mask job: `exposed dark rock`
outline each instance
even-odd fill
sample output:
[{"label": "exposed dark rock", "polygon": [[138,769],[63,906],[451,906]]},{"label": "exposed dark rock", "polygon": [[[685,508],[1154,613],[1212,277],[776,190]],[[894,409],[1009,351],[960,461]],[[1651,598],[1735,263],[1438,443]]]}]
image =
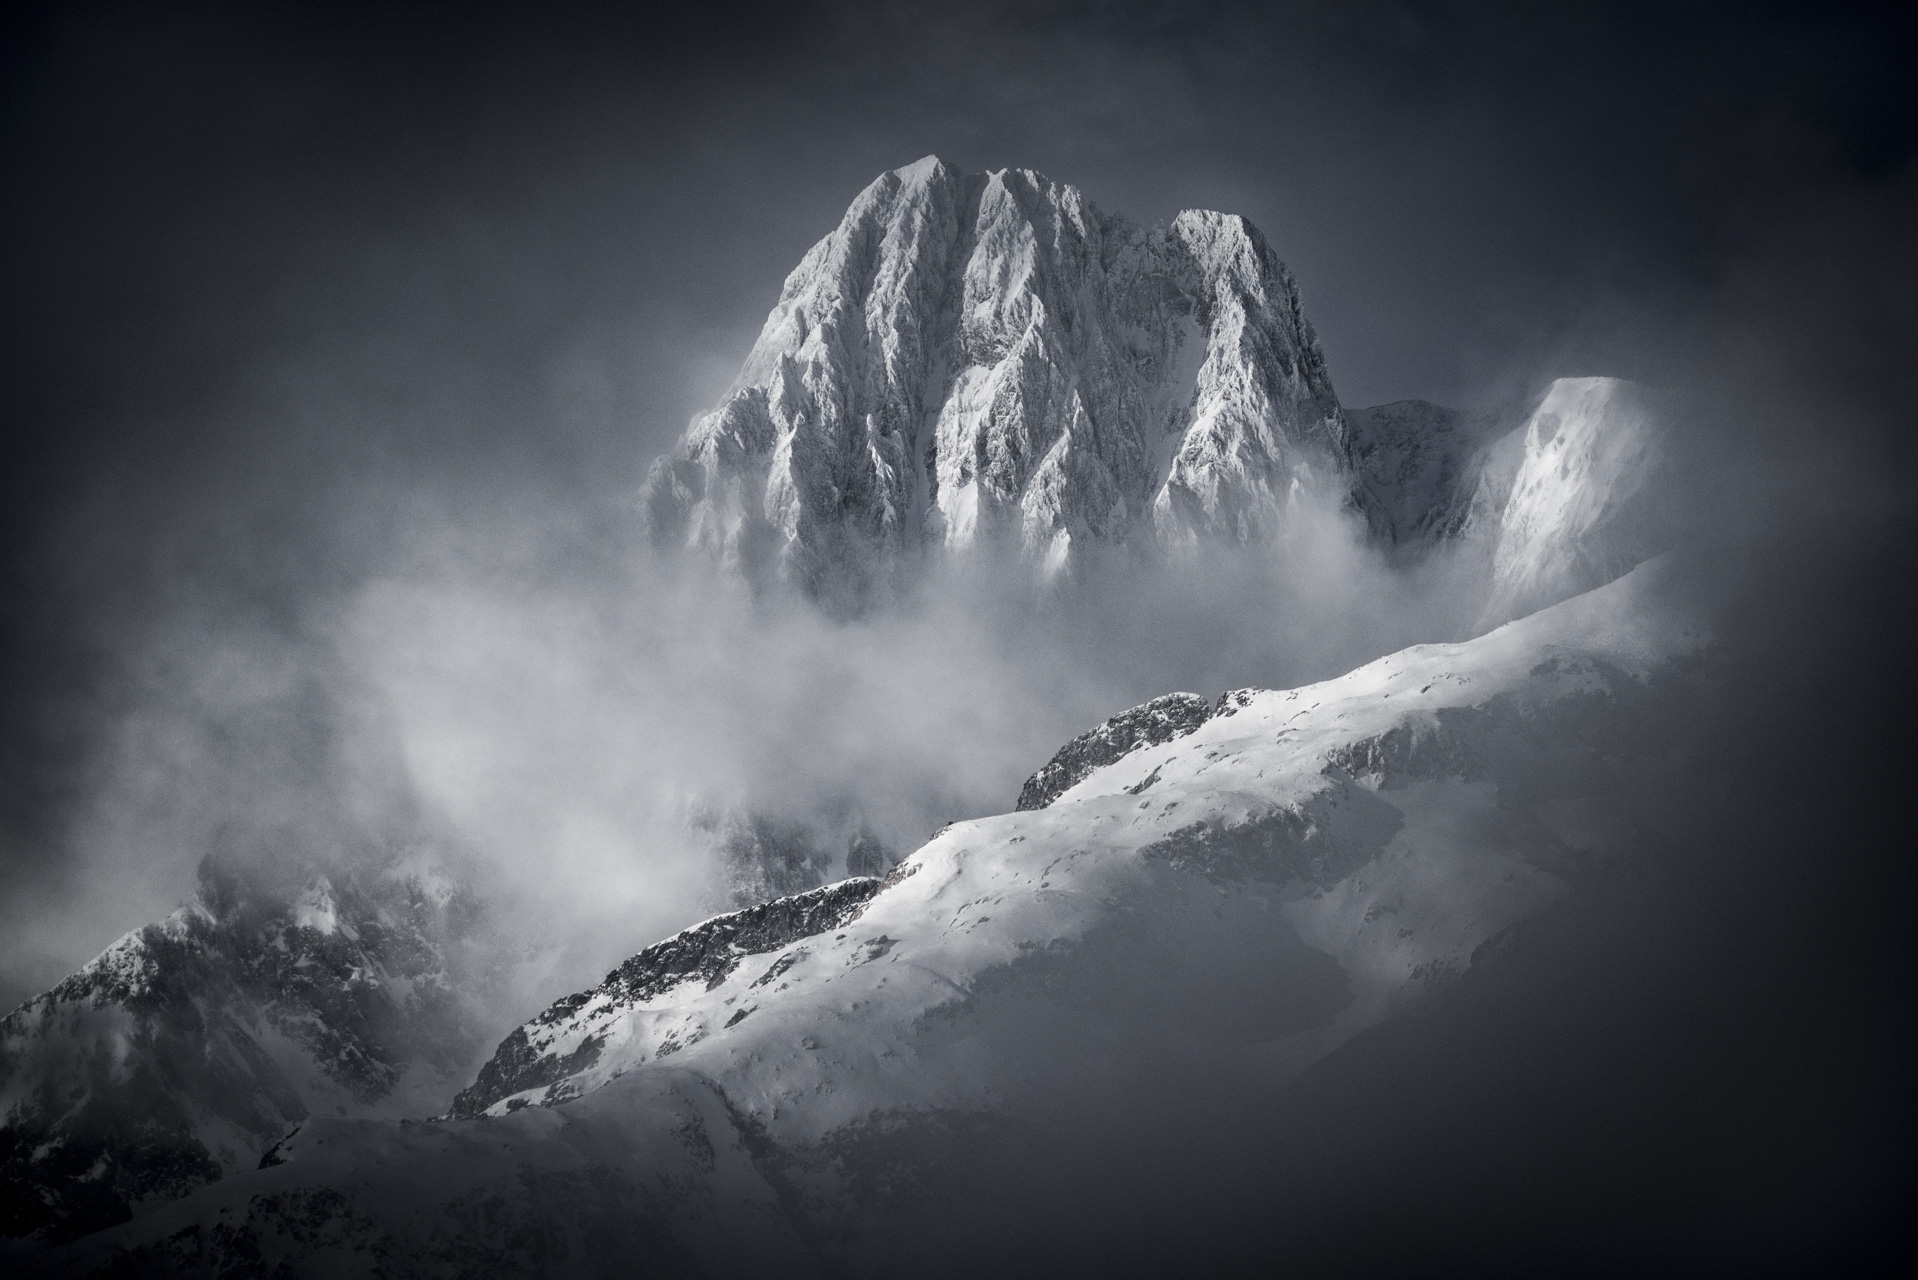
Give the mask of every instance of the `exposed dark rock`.
[{"label": "exposed dark rock", "polygon": [[1275,884],[1301,883],[1316,887],[1329,887],[1377,855],[1403,822],[1398,810],[1362,787],[1348,786],[1303,808],[1280,809],[1244,823],[1197,822],[1182,828],[1142,850],[1144,856],[1167,863],[1176,869],[1196,872],[1218,883],[1261,882]]},{"label": "exposed dark rock", "polygon": [[1222,693],[1211,714],[1211,718],[1221,718],[1236,715],[1239,710],[1249,705],[1253,696],[1263,690],[1256,688],[1247,688],[1236,690],[1230,690]]},{"label": "exposed dark rock", "polygon": [[1475,778],[1484,770],[1485,740],[1491,733],[1491,717],[1473,708],[1443,708],[1428,716],[1408,720],[1375,737],[1367,738],[1335,750],[1327,756],[1328,767],[1341,769],[1354,776],[1376,775],[1388,788],[1410,778]]},{"label": "exposed dark rock", "polygon": [[601,1042],[591,1036],[567,1055],[544,1054],[535,1049],[527,1028],[543,1028],[568,1019],[594,1000],[605,995],[618,1004],[638,1004],[689,980],[703,980],[709,988],[724,980],[746,956],[774,952],[796,941],[841,927],[854,920],[885,883],[873,877],[857,877],[711,919],[642,951],[611,972],[599,987],[565,997],[508,1036],[471,1086],[456,1097],[449,1113],[453,1118],[472,1118],[509,1096],[553,1083],[596,1062]]},{"label": "exposed dark rock", "polygon": [[857,877],[714,918],[636,954],[609,975],[601,989],[624,1003],[640,1003],[689,978],[703,978],[710,987],[725,979],[743,956],[771,952],[800,939],[836,928],[853,919],[883,884],[873,877]]},{"label": "exposed dark rock", "polygon": [[1098,768],[1108,765],[1143,747],[1161,744],[1193,732],[1210,718],[1213,706],[1205,697],[1190,693],[1171,693],[1124,712],[1067,744],[1025,783],[1015,808],[1022,811],[1042,808]]},{"label": "exposed dark rock", "polygon": [[[452,1113],[457,1117],[469,1119],[502,1097],[555,1083],[576,1072],[587,1069],[598,1059],[603,1043],[600,1037],[588,1037],[566,1055],[544,1055],[532,1048],[525,1027],[514,1030],[501,1044],[494,1057],[482,1067],[473,1085],[456,1097]],[[470,1098],[490,1097],[490,1101],[478,1106],[467,1106]],[[540,1019],[545,1021],[553,1011],[549,1009]]]},{"label": "exposed dark rock", "polygon": [[772,964],[763,975],[752,983],[753,988],[762,987],[774,982],[808,954],[807,948],[800,947],[788,952]]},{"label": "exposed dark rock", "polygon": [[1355,497],[1378,544],[1390,550],[1421,552],[1460,531],[1486,473],[1492,442],[1518,425],[1509,414],[1462,412],[1415,399],[1359,409],[1346,408],[1347,455],[1352,471]]}]

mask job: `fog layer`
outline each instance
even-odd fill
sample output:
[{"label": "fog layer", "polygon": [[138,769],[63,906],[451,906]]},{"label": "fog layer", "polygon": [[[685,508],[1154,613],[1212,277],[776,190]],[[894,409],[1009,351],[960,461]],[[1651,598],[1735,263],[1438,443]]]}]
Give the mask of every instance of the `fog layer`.
[{"label": "fog layer", "polygon": [[901,846],[943,818],[1003,805],[1061,739],[1147,695],[1309,679],[1445,627],[1450,601],[1385,575],[1328,525],[1298,579],[1242,566],[1044,605],[987,584],[938,591],[851,630],[638,563],[628,504],[646,463],[731,377],[784,274],[873,174],[933,151],[967,167],[1033,165],[1144,222],[1192,205],[1246,213],[1293,268],[1349,404],[1416,395],[1461,405],[1519,402],[1554,375],[1615,373],[1694,392],[1714,423],[1696,504],[1727,541],[1813,516],[1889,538],[1910,457],[1912,111],[1885,13],[1786,6],[1741,23],[1695,8],[1563,12],[1375,6],[951,7],[936,15],[805,5],[678,30],[620,18],[479,11],[457,27],[404,16],[257,15],[211,6],[173,18],[113,5],[37,10],[7,49],[7,369],[14,433],[7,522],[3,1000],[27,996],[193,891],[192,866],[221,840],[305,860],[435,841],[619,923],[587,931],[607,950],[682,923],[709,888],[662,823],[694,794],[752,792],[833,806],[818,788],[851,784]]}]

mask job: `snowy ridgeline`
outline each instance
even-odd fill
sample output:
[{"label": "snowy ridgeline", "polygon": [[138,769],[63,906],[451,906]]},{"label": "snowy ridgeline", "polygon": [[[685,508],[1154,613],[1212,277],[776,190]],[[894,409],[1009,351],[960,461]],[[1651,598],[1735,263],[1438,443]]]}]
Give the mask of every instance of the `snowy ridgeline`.
[{"label": "snowy ridgeline", "polygon": [[265,1169],[237,1175],[53,1256],[56,1271],[78,1275],[115,1258],[159,1271],[217,1264],[235,1251],[320,1269],[374,1256],[406,1269],[511,1258],[528,1223],[577,1243],[573,1265],[589,1271],[596,1239],[642,1244],[663,1259],[725,1271],[784,1256],[830,1270],[884,1230],[888,1188],[910,1187],[926,1152],[995,1124],[1036,1125],[1075,1105],[1136,1105],[1170,1080],[1220,1077],[1275,1088],[1358,1032],[1459,977],[1491,943],[1633,849],[1632,791],[1665,768],[1671,697],[1708,643],[1702,624],[1673,598],[1670,565],[1659,560],[1609,585],[1465,643],[1413,647],[1316,686],[1172,703],[1071,744],[1028,809],[949,827],[881,879],[860,878],[706,922],[635,957],[595,988],[561,1000],[511,1034],[443,1121],[428,1125],[314,1120],[272,1151]]},{"label": "snowy ridgeline", "polygon": [[[864,877],[707,922],[637,957],[595,989],[564,999],[513,1033],[451,1113],[463,1117],[573,1100],[653,1062],[710,1073],[730,1095],[801,1099],[812,1084],[769,1047],[832,1028],[834,1048],[800,1060],[834,1080],[833,1099],[794,1111],[794,1140],[811,1141],[851,1118],[838,1108],[983,1104],[981,1064],[945,1077],[920,1054],[889,1068],[887,1047],[907,1043],[927,1010],[964,1004],[986,976],[1106,935],[1132,907],[1167,897],[1230,904],[1224,929],[1249,932],[1205,945],[1298,948],[1291,962],[1333,980],[1296,1027],[1274,1026],[1263,1050],[1280,1074],[1311,1060],[1427,984],[1462,969],[1486,939],[1562,892],[1577,863],[1623,838],[1573,800],[1605,801],[1617,763],[1598,754],[1598,744],[1638,710],[1654,675],[1705,644],[1699,623],[1656,599],[1662,565],[1653,563],[1607,587],[1467,643],[1409,648],[1332,681],[1291,691],[1234,690],[1211,704],[1193,695],[1169,695],[1073,742],[1040,774],[1065,785],[1026,791],[1033,803],[1005,816],[952,825],[881,880]],[[1149,906],[1142,945],[1180,914]],[[1530,794],[1516,807],[1510,790],[1519,771]],[[1284,972],[1259,966],[1255,983]]]}]

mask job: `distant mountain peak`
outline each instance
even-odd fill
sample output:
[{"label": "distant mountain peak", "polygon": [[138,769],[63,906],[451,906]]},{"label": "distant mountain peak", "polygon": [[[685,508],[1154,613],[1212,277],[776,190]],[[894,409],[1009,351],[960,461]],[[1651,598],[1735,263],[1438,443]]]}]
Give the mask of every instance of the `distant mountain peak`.
[{"label": "distant mountain peak", "polygon": [[789,277],[731,391],[652,467],[641,498],[650,534],[660,545],[696,547],[753,575],[772,574],[817,592],[856,589],[907,551],[1001,549],[1056,573],[1092,543],[1249,541],[1272,529],[1300,483],[1340,483],[1343,417],[1292,276],[1252,225],[1236,215],[1190,210],[1151,230],[1098,210],[1078,189],[1022,168],[967,175],[931,155],[872,181]]},{"label": "distant mountain peak", "polygon": [[425,1108],[481,1047],[491,981],[468,953],[486,926],[471,895],[448,894],[397,867],[384,872],[316,874],[289,894],[249,877],[249,868],[211,857],[202,861],[200,893],[164,921],[130,932],[58,986],[0,1018],[0,1205],[0,1236],[37,1233],[51,1242],[116,1221],[141,1202],[174,1196],[252,1165],[288,1128],[313,1114],[400,1114]]}]

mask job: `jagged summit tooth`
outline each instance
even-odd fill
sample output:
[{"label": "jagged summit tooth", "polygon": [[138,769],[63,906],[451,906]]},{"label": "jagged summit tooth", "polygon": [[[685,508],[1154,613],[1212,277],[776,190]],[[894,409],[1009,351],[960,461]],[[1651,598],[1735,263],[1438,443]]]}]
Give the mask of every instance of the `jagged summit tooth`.
[{"label": "jagged summit tooth", "polygon": [[1254,226],[1240,216],[1189,209],[1176,218],[1171,234],[1196,265],[1201,287],[1200,306],[1211,337],[1184,437],[1153,503],[1154,520],[1163,534],[1193,543],[1206,535],[1246,543],[1269,535],[1295,487],[1317,484],[1339,487],[1345,429],[1314,330],[1303,315],[1294,279]]},{"label": "jagged summit tooth", "polygon": [[908,183],[925,182],[944,177],[954,172],[946,163],[935,154],[928,154],[909,165],[893,170],[892,174],[902,181]]},{"label": "jagged summit tooth", "polygon": [[1343,427],[1316,339],[1300,311],[1295,282],[1253,226],[1235,215],[1190,211],[1151,231],[1099,211],[1078,189],[1024,168],[965,175],[931,155],[872,181],[789,277],[731,391],[651,470],[642,495],[646,524],[656,544],[693,547],[753,576],[775,575],[817,592],[852,589],[899,568],[903,553],[931,547],[960,555],[994,545],[1056,571],[1091,543],[1258,538],[1268,531],[1298,485],[1336,472]]}]

